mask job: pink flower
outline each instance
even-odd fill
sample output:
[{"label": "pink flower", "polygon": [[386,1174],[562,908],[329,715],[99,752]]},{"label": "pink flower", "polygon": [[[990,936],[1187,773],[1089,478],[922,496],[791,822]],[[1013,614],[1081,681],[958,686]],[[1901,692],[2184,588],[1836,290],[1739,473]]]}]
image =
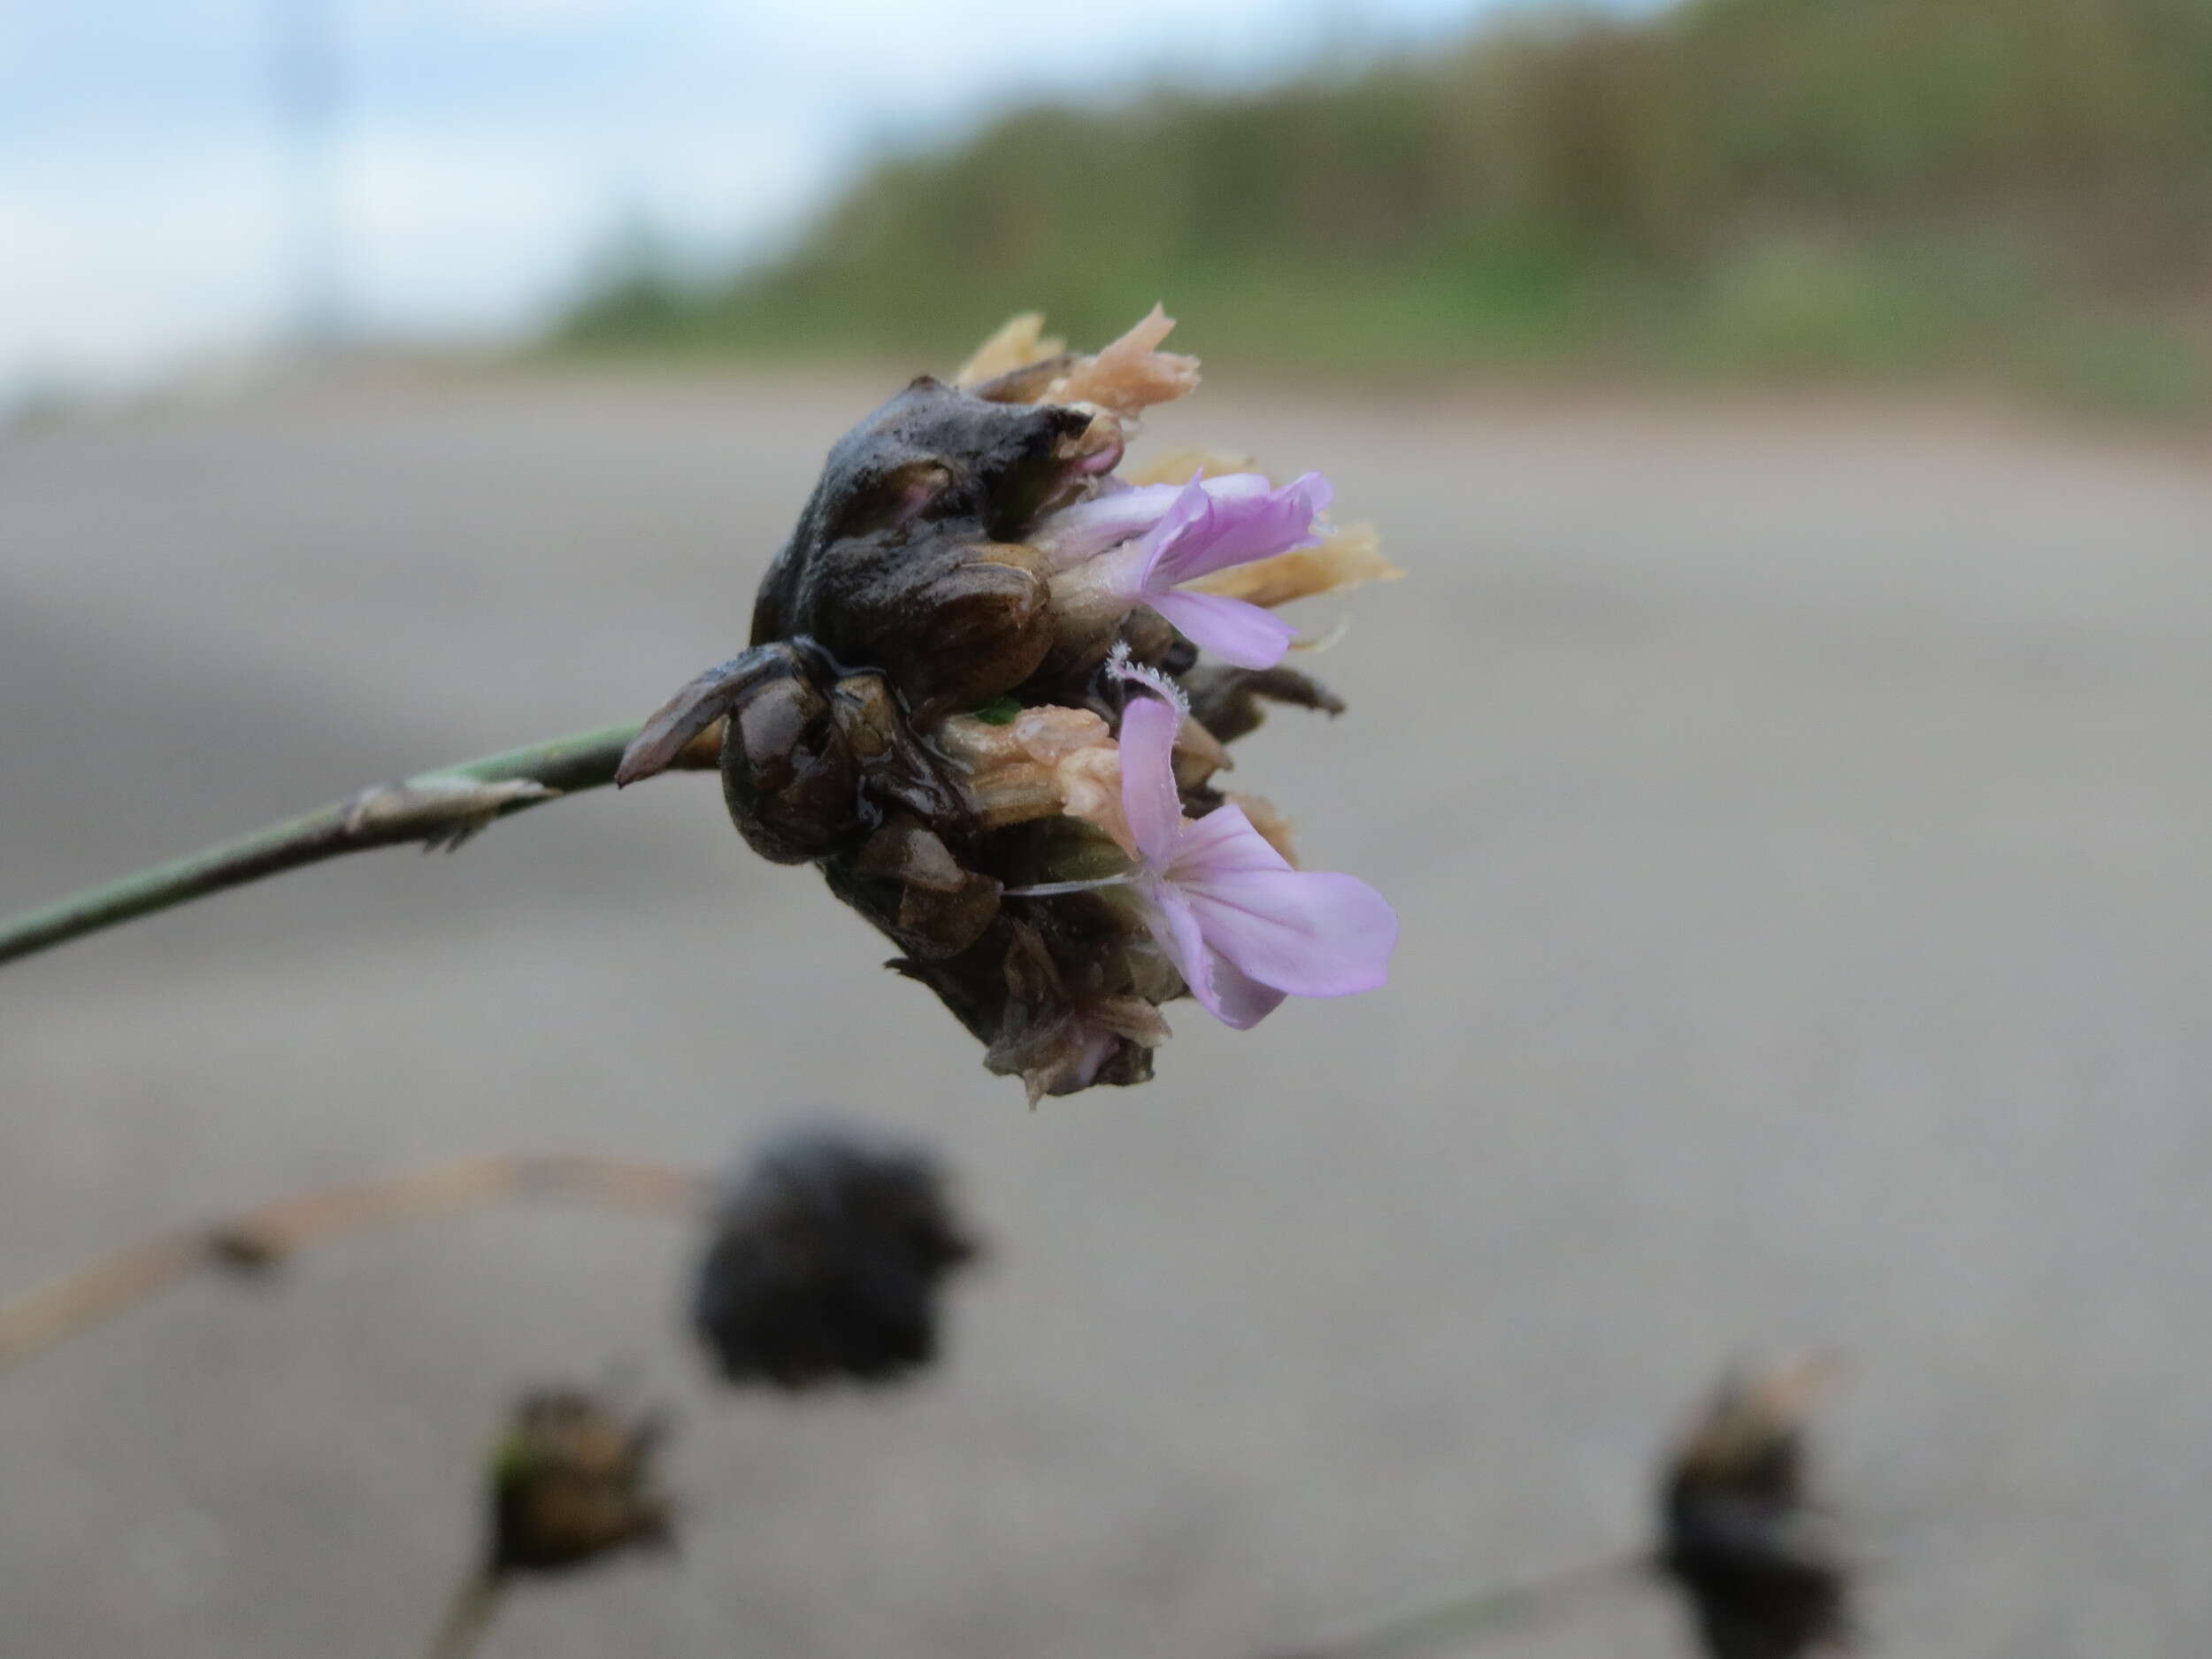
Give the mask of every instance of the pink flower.
[{"label": "pink flower", "polygon": [[1297,871],[1258,833],[1238,806],[1224,804],[1196,821],[1184,818],[1172,771],[1172,750],[1182,715],[1174,704],[1139,693],[1125,707],[1119,741],[1123,803],[1138,863],[1130,876],[1151,932],[1203,1007],[1233,1028],[1249,1028],[1290,995],[1337,997],[1383,986],[1399,930],[1394,911],[1377,891],[1350,875]]},{"label": "pink flower", "polygon": [[[1100,495],[1050,513],[1027,539],[1045,554],[1052,569],[1066,569],[1146,534],[1158,525],[1190,486],[1164,483],[1134,486],[1115,477],[1102,480]],[[1246,501],[1268,495],[1273,487],[1263,473],[1237,473],[1193,480],[1209,497],[1217,501]]]},{"label": "pink flower", "polygon": [[1260,607],[1221,595],[1184,591],[1180,585],[1220,570],[1318,544],[1313,524],[1333,497],[1324,477],[1310,472],[1278,490],[1257,473],[1193,480],[1182,488],[1148,485],[1110,493],[1054,514],[1037,532],[1036,543],[1060,570],[1051,583],[1055,608],[1066,617],[1116,618],[1140,604],[1155,609],[1195,643],[1235,665],[1256,669],[1274,666],[1284,656],[1295,630]]}]

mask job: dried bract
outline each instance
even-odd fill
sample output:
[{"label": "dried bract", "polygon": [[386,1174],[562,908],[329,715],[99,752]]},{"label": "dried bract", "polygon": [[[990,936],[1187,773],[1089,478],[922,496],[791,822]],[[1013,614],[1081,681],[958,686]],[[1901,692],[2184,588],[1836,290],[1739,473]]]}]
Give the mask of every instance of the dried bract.
[{"label": "dried bract", "polygon": [[693,1326],[727,1380],[803,1389],[842,1378],[872,1384],[895,1379],[931,1363],[939,1348],[940,1293],[948,1276],[977,1256],[978,1247],[952,1204],[943,1172],[921,1148],[872,1133],[821,1125],[790,1133],[764,1148],[729,1183],[717,1203],[693,1301]]}]

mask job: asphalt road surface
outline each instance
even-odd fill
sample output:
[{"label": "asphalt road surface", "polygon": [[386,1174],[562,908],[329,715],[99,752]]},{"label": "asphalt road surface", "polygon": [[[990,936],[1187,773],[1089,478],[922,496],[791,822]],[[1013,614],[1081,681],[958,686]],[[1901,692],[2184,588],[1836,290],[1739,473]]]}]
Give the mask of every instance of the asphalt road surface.
[{"label": "asphalt road surface", "polygon": [[[1489,398],[1315,398],[1217,387],[1162,418],[1153,435],[1325,469],[1416,579],[1363,596],[1325,670],[1354,705],[1338,722],[1280,715],[1240,750],[1238,778],[1295,816],[1311,861],[1374,879],[1406,921],[1393,986],[1230,1033],[1185,1004],[1154,1087],[1051,1102],[1037,1113],[808,873],[752,861],[701,779],[557,803],[449,858],[381,853],[163,917],[0,972],[0,1275],[27,1286],[134,1233],[319,1183],[479,1149],[582,1148],[709,1163],[803,1109],[828,1106],[927,1133],[953,1156],[997,1255],[958,1298],[949,1363],[902,1394],[799,1403],[717,1392],[674,1325],[689,1243],[664,1221],[536,1210],[460,1217],[331,1244],[265,1291],[196,1283],[0,1379],[0,1651],[30,1659],[413,1655],[474,1546],[476,1460],[508,1394],[535,1379],[603,1378],[679,1407],[684,1551],[520,1597],[488,1654],[831,1659],[1233,1659],[1417,1595],[1564,1568],[1644,1536],[1652,1458],[1732,1357],[1833,1343],[1853,1367],[1824,1424],[1832,1487],[1858,1529],[1874,1644],[1913,1659],[2193,1657],[2212,1643],[2212,469],[2186,450],[1941,411]],[[752,588],[833,435],[887,389],[868,385],[396,380],[0,434],[0,911],[430,764],[640,714],[742,640]],[[1571,1659],[1686,1652],[1671,1604],[1631,1594],[1483,1651]]]}]

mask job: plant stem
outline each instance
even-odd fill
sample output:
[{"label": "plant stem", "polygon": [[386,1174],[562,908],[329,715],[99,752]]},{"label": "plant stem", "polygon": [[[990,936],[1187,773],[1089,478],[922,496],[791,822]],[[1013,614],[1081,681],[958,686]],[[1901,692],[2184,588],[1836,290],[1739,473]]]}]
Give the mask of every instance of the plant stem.
[{"label": "plant stem", "polygon": [[497,1610],[503,1585],[502,1578],[488,1571],[472,1572],[458,1587],[427,1652],[426,1659],[466,1659],[477,1650]]},{"label": "plant stem", "polygon": [[[308,813],[93,887],[0,922],[0,964],[24,957],[92,933],[227,889],[343,855],[409,842],[454,849],[495,820],[553,798],[607,785],[638,726],[614,726],[544,741],[416,776],[403,783],[371,788]],[[674,764],[694,770],[716,764],[720,731],[718,724],[687,746]]]},{"label": "plant stem", "polygon": [[1594,1595],[1642,1578],[1651,1571],[1651,1557],[1641,1553],[1607,1557],[1541,1578],[1485,1587],[1439,1602],[1425,1603],[1385,1617],[1360,1629],[1295,1647],[1272,1651],[1264,1659],[1374,1659],[1465,1642],[1503,1628],[1523,1626],[1574,1609]]},{"label": "plant stem", "polygon": [[585,1155],[498,1155],[439,1164],[374,1182],[311,1191],[276,1201],[211,1226],[188,1227],[142,1240],[0,1307],[0,1371],[202,1270],[250,1271],[270,1269],[308,1243],[366,1225],[442,1214],[474,1205],[527,1197],[558,1197],[621,1209],[688,1215],[703,1204],[710,1178],[678,1167]]}]

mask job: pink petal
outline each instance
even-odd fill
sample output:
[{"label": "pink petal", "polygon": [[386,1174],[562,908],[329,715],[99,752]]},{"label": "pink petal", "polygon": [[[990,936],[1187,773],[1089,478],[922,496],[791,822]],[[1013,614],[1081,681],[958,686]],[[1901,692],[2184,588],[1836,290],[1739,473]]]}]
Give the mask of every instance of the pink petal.
[{"label": "pink petal", "polygon": [[1215,1011],[1215,999],[1207,949],[1198,922],[1187,901],[1167,883],[1154,879],[1143,884],[1145,919],[1151,933],[1173,963],[1192,992],[1210,1011]]},{"label": "pink petal", "polygon": [[1187,828],[1165,879],[1189,906],[1205,944],[1259,983],[1294,995],[1334,997],[1375,988],[1386,982],[1388,963],[1398,936],[1398,918],[1386,900],[1367,884],[1348,875],[1293,871],[1233,805],[1222,807]]},{"label": "pink petal", "polygon": [[1213,1015],[1235,1029],[1248,1029],[1285,1001],[1285,994],[1255,981],[1208,946],[1190,903],[1170,885],[1155,881],[1148,890],[1147,921],[1155,938],[1174,963],[1194,998]]},{"label": "pink petal", "polygon": [[1253,669],[1271,668],[1282,661],[1297,630],[1269,611],[1244,601],[1216,595],[1172,590],[1143,595],[1144,600],[1194,642],[1233,665]]},{"label": "pink petal", "polygon": [[1293,872],[1294,867],[1250,823],[1241,806],[1228,803],[1198,819],[1181,822],[1172,856],[1162,871],[1167,879],[1179,885],[1250,871]]},{"label": "pink petal", "polygon": [[1202,995],[1202,1003],[1232,1029],[1248,1029],[1286,1002],[1287,994],[1255,980],[1219,952],[1209,949],[1207,964],[1210,1000]]},{"label": "pink petal", "polygon": [[1142,567],[1146,580],[1149,580],[1153,571],[1178,544],[1204,532],[1212,508],[1202,476],[1195,476],[1176,492],[1169,506],[1144,537]]},{"label": "pink petal", "polygon": [[1232,473],[1206,478],[1202,472],[1191,480],[1202,489],[1210,503],[1239,503],[1260,499],[1268,495],[1274,487],[1263,473]]},{"label": "pink petal", "polygon": [[1182,492],[1172,484],[1125,488],[1063,509],[1042,520],[1030,538],[1055,569],[1066,568],[1152,530]]},{"label": "pink petal", "polygon": [[[1048,515],[1027,539],[1046,553],[1056,568],[1064,568],[1155,529],[1170,511],[1195,488],[1207,501],[1245,502],[1266,496],[1271,488],[1263,474],[1248,473],[1194,479],[1188,484],[1131,485],[1111,478],[1103,481],[1099,495]],[[1194,497],[1185,503],[1186,518],[1198,518],[1204,503]]]},{"label": "pink petal", "polygon": [[1139,851],[1147,862],[1162,864],[1174,853],[1182,820],[1180,800],[1173,775],[1172,751],[1182,713],[1174,705],[1149,694],[1133,695],[1125,708],[1118,741],[1123,806]]},{"label": "pink petal", "polygon": [[1333,498],[1332,488],[1319,473],[1308,472],[1282,489],[1262,493],[1209,494],[1200,480],[1193,480],[1148,537],[1150,549],[1144,584],[1148,592],[1162,591],[1210,572],[1318,542],[1312,523]]}]

